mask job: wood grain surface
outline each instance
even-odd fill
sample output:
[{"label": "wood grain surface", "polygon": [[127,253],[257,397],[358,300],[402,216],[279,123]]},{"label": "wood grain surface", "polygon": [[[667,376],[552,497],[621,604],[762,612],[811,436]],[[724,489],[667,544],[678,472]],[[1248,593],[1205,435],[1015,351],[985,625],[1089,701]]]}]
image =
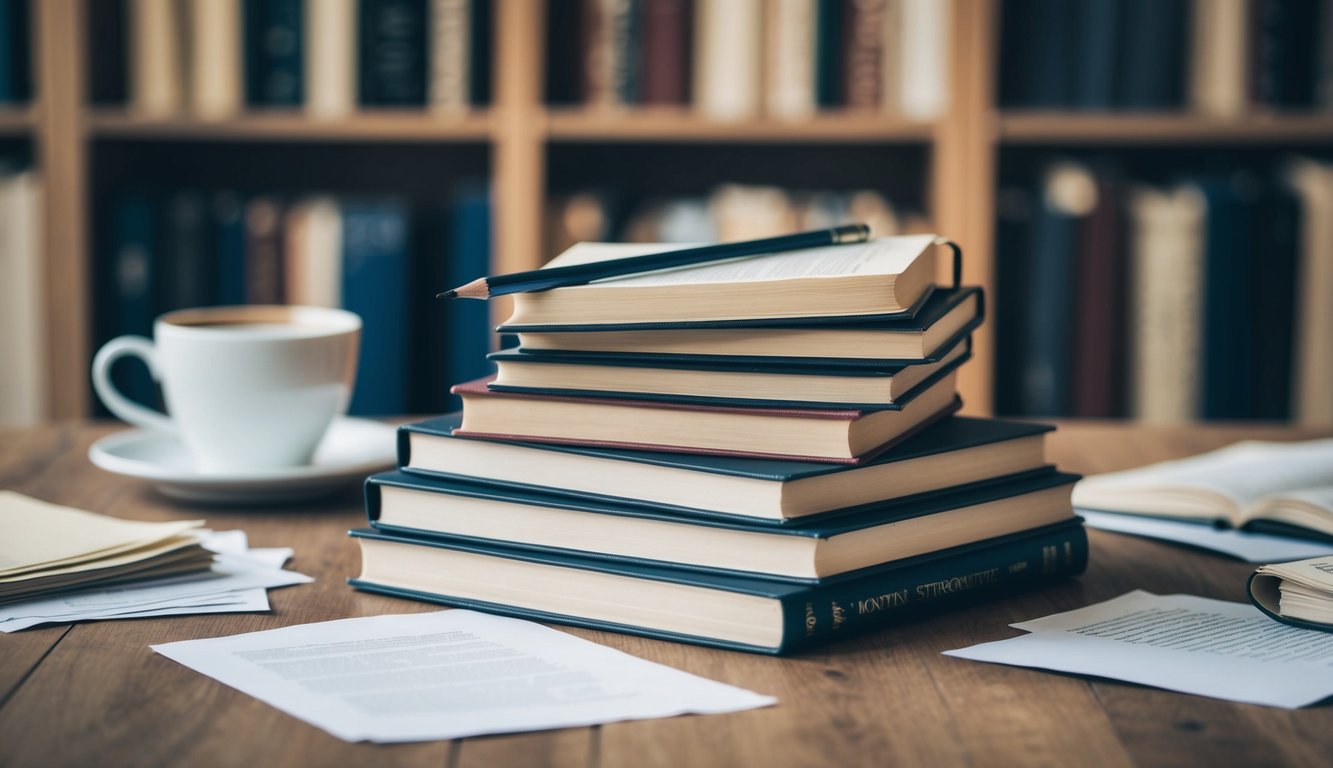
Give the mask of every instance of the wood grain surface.
[{"label": "wood grain surface", "polygon": [[[539,733],[393,746],[346,743],[151,652],[149,644],[246,632],[344,617],[434,610],[438,607],[358,593],[344,584],[359,568],[356,548],[344,534],[363,520],[356,488],[302,507],[189,508],[161,497],[146,484],[99,471],[86,458],[90,442],[121,427],[103,424],[68,424],[0,433],[0,486],[50,501],[133,519],[166,520],[205,517],[213,529],[243,528],[254,546],[294,546],[292,567],[316,577],[316,583],[272,591],[270,613],[127,620],[43,628],[0,636],[0,766],[275,766],[581,766],[1138,765],[1326,765],[1333,748],[1333,706],[1291,711],[1222,702],[1107,681],[971,662],[941,656],[939,651],[1020,634],[1007,624],[1104,600],[1135,588],[1240,601],[1249,565],[1160,543],[1093,531],[1091,566],[1083,578],[1044,590],[919,621],[798,656],[778,659],[587,630],[566,631],[676,668],[778,697],[779,706],[730,715],[681,717]],[[1248,437],[1283,439],[1310,436],[1280,428],[1236,427],[1161,428],[1097,423],[1068,423],[1050,438],[1050,458],[1069,472],[1102,472],[1206,450]]]}]

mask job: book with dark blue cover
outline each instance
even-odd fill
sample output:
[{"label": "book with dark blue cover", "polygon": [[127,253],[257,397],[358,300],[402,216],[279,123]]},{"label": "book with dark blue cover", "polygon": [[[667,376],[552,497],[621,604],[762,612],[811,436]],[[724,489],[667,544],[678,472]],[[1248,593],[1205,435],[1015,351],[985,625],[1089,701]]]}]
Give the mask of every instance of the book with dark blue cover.
[{"label": "book with dark blue cover", "polygon": [[[450,204],[451,232],[447,276],[441,285],[461,285],[490,272],[492,249],[490,188],[484,184],[461,185]],[[447,333],[448,368],[452,382],[470,381],[493,373],[494,365],[487,359],[492,339],[489,305],[485,302],[469,301],[452,301],[448,304]]]},{"label": "book with dark blue cover", "polygon": [[1108,110],[1114,108],[1116,99],[1117,49],[1120,38],[1121,0],[1083,0],[1083,6],[1078,16],[1078,33],[1074,36],[1077,61],[1076,74],[1073,89],[1073,105],[1084,110]]},{"label": "book with dark blue cover", "polygon": [[[985,315],[984,294],[979,286],[947,289],[934,289],[913,317],[869,323],[849,322],[839,324],[832,322],[819,325],[820,329],[892,333],[923,333],[964,302],[974,297],[977,303],[976,313],[963,327],[925,358],[902,358],[788,357],[768,355],[687,354],[618,351],[608,352],[550,349],[541,349],[542,354],[554,356],[573,355],[645,362],[681,360],[738,364],[811,365],[823,366],[827,364],[868,367],[896,366],[905,364],[936,361],[982,324]],[[809,324],[789,322],[785,325],[764,326],[768,329],[796,329],[811,328]],[[542,333],[552,329],[544,326],[521,326],[521,333]],[[616,330],[607,326],[585,327],[578,329],[584,331],[599,331]],[[515,326],[502,325],[497,328],[501,333],[516,333]],[[700,326],[701,338],[707,339],[707,330]],[[724,327],[714,324],[713,329]]]},{"label": "book with dark blue cover", "polygon": [[1119,48],[1119,70],[1117,76],[1118,103],[1121,108],[1135,110],[1166,110],[1181,107],[1184,102],[1186,71],[1185,53],[1189,48],[1186,0],[1122,0],[1123,25]]},{"label": "book with dark blue cover", "polygon": [[[917,365],[934,364],[937,358],[877,367],[856,362],[842,366],[816,359],[791,359],[780,364],[767,362],[735,363],[681,356],[663,359],[643,360],[602,355],[586,356],[576,353],[552,353],[524,351],[519,347],[491,353],[488,358],[502,367],[507,363],[560,364],[691,371],[716,371],[760,375],[793,375],[851,379],[879,380],[889,387],[894,377]],[[899,410],[917,396],[954,372],[971,357],[971,337],[957,340],[953,347],[938,354],[938,359],[943,359],[957,349],[961,349],[924,380],[904,392],[895,391],[891,401],[858,402],[850,401],[743,398],[726,396],[616,390],[613,384],[607,384],[605,389],[568,389],[553,387],[534,387],[492,382],[487,387],[498,392],[534,393],[547,395],[649,401],[709,406],[732,407],[829,408],[844,408],[864,410]]]},{"label": "book with dark blue cover", "polygon": [[244,202],[239,194],[233,191],[221,191],[213,196],[210,209],[215,269],[214,303],[224,307],[246,304],[247,278],[246,227],[244,217]]},{"label": "book with dark blue cover", "polygon": [[[1041,436],[1054,428],[1047,425],[960,417],[948,418],[861,465],[848,465],[803,461],[644,451],[584,446],[490,441],[453,435],[463,415],[452,414],[402,426],[398,432],[398,468],[407,473],[530,490],[534,492],[605,500],[615,504],[660,509],[676,514],[740,517],[772,525],[791,525],[798,516],[847,514],[893,499],[1044,468]],[[853,493],[845,489],[864,478],[867,486]],[[939,473],[926,476],[921,467],[934,464]],[[821,492],[802,497],[801,488],[821,488]],[[795,489],[796,497],[782,498],[782,489]],[[727,498],[721,487],[737,495]]]},{"label": "book with dark blue cover", "polygon": [[843,103],[843,21],[844,9],[842,5],[843,0],[815,0],[816,23],[814,60],[815,70],[815,105],[821,109],[837,107]]},{"label": "book with dark blue cover", "polygon": [[304,101],[303,25],[304,0],[246,0],[244,7],[244,44],[246,100],[249,105],[267,107],[299,107]]},{"label": "book with dark blue cover", "polygon": [[[350,531],[362,549],[362,573],[348,583],[359,590],[527,618],[751,652],[778,654],[795,652],[869,631],[895,626],[919,617],[1067,579],[1085,570],[1088,554],[1086,534],[1078,520],[852,572],[814,584],[690,571],[679,568],[590,559],[561,554],[397,535],[366,529]],[[670,596],[688,600],[688,608],[672,610]],[[740,612],[757,601],[772,604],[767,609]],[[572,583],[586,600],[569,600]],[[465,571],[468,579],[452,578]]]},{"label": "book with dark blue cover", "polygon": [[[564,498],[507,486],[484,486],[393,471],[370,476],[364,488],[368,523],[378,530],[406,535],[563,553],[591,558],[650,565],[665,565],[699,571],[816,582],[838,572],[827,565],[823,571],[794,552],[790,562],[778,562],[771,551],[794,539],[824,542],[893,525],[893,541],[861,546],[882,562],[922,553],[927,541],[948,541],[934,550],[1061,521],[1048,508],[1026,518],[1017,513],[1005,520],[990,519],[990,534],[975,524],[952,524],[947,534],[932,539],[931,523],[941,514],[1064,487],[1061,516],[1073,516],[1067,493],[1078,477],[1049,468],[1019,476],[970,484],[902,501],[892,501],[849,515],[803,521],[791,526],[770,526],[737,519],[682,516],[651,507],[631,507],[588,498]],[[607,528],[618,521],[645,521],[637,537],[632,527],[619,529],[621,535],[643,540],[674,528],[673,537],[697,537],[699,541],[725,536],[734,544],[766,553],[762,567],[745,567],[746,560],[726,551],[695,554],[696,562],[628,554],[617,550],[616,537]],[[533,529],[549,523],[558,535],[567,533],[574,524],[570,511],[599,533],[579,539],[573,547],[544,544]],[[474,519],[457,528],[447,523],[446,509],[458,507],[457,517]],[[405,498],[413,508],[404,517],[397,506]],[[424,499],[431,505],[431,518],[417,508]],[[477,500],[494,503],[494,507],[471,507]],[[511,518],[504,513],[517,506],[524,511]],[[641,545],[633,551],[654,551]]]},{"label": "book with dark blue cover", "polygon": [[0,104],[16,103],[15,72],[15,61],[17,52],[14,45],[16,38],[15,30],[17,26],[17,5],[24,4],[29,0],[0,0]]},{"label": "book with dark blue cover", "polygon": [[[113,216],[114,237],[110,271],[113,289],[110,298],[115,328],[113,335],[131,334],[151,338],[157,310],[155,299],[155,276],[158,272],[157,212],[153,201],[147,195],[131,193],[116,201]],[[124,362],[113,369],[112,378],[117,388],[129,398],[141,404],[153,405],[158,402],[158,392],[152,377],[145,367],[136,362]]]},{"label": "book with dark blue cover", "polygon": [[1256,247],[1254,210],[1257,199],[1257,179],[1246,175],[1202,179],[1198,184],[1206,205],[1204,248],[1201,382],[1202,386],[1201,416],[1207,419],[1247,418],[1253,402],[1253,356],[1256,315],[1251,270],[1252,249]]},{"label": "book with dark blue cover", "polygon": [[1032,249],[1025,296],[1025,356],[1022,361],[1021,400],[1022,414],[1041,416],[1065,415],[1069,414],[1072,391],[1073,295],[1075,268],[1078,257],[1078,217],[1056,197],[1054,174],[1062,171],[1048,172],[1032,227]]},{"label": "book with dark blue cover", "polygon": [[492,62],[494,46],[494,25],[493,0],[472,0],[470,7],[470,24],[471,28],[469,56],[470,103],[475,106],[485,106],[490,104],[492,87]]},{"label": "book with dark blue cover", "polygon": [[0,0],[0,103],[25,103],[31,100],[33,88],[32,39],[34,30],[30,4],[37,0]]},{"label": "book with dark blue cover", "polygon": [[405,205],[396,201],[368,202],[349,201],[342,206],[343,240],[343,271],[342,294],[344,307],[360,316],[363,322],[355,387],[349,412],[358,415],[380,415],[399,414],[406,411],[406,388],[408,332],[409,211]]},{"label": "book with dark blue cover", "polygon": [[213,261],[212,244],[210,235],[208,203],[203,193],[196,190],[177,190],[167,196],[163,210],[162,255],[158,285],[158,309],[163,312],[178,309],[211,305],[214,299],[214,276],[217,271]]},{"label": "book with dark blue cover", "polygon": [[1301,207],[1294,191],[1286,184],[1268,183],[1254,217],[1261,225],[1251,248],[1251,284],[1257,293],[1253,315],[1261,320],[1252,339],[1254,380],[1251,416],[1258,419],[1284,420],[1289,419],[1294,332],[1296,325],[1298,262],[1301,254],[1303,225]]},{"label": "book with dark blue cover", "polygon": [[428,17],[426,0],[359,0],[359,59],[358,63],[359,103],[368,106],[421,106],[426,103],[428,58]]}]

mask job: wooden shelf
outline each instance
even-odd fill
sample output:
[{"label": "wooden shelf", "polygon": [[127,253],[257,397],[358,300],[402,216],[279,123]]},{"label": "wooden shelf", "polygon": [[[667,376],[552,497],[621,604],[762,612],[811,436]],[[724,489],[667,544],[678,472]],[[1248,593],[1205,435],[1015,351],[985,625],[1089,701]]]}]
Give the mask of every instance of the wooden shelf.
[{"label": "wooden shelf", "polygon": [[555,142],[637,142],[694,143],[758,142],[775,143],[843,142],[848,141],[872,143],[923,143],[931,140],[937,127],[934,122],[913,120],[871,113],[830,113],[817,115],[807,120],[789,121],[770,119],[752,119],[732,122],[712,120],[688,109],[676,108],[637,108],[630,110],[568,108],[547,110],[546,130],[548,139]]},{"label": "wooden shelf", "polygon": [[1066,112],[1012,112],[1000,114],[997,121],[997,139],[1004,144],[1071,144],[1094,143],[1121,144],[1278,144],[1295,141],[1318,142],[1333,142],[1333,115],[1257,115],[1238,120],[1229,120],[1186,114],[1075,113]]},{"label": "wooden shelf", "polygon": [[442,116],[423,111],[365,111],[334,119],[316,119],[298,112],[253,113],[220,120],[204,120],[193,118],[148,118],[119,111],[90,112],[88,127],[90,135],[97,138],[147,138],[189,141],[245,140],[249,141],[357,141],[486,142],[492,138],[494,120],[486,111],[457,116]]},{"label": "wooden shelf", "polygon": [[20,107],[6,106],[0,108],[0,138],[20,138],[28,136],[33,132],[36,126],[35,110],[28,107]]}]

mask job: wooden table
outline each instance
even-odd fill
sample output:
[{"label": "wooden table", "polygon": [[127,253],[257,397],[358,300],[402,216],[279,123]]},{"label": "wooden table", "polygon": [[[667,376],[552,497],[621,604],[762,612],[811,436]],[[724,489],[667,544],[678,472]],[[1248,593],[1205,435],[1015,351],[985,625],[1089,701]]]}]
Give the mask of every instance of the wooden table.
[{"label": "wooden table", "polygon": [[[272,613],[112,621],[37,629],[0,637],[0,765],[57,766],[161,765],[310,766],[353,764],[463,766],[933,765],[1328,765],[1333,752],[1333,706],[1291,711],[1217,701],[1124,684],[941,657],[940,651],[1020,634],[1007,624],[1101,601],[1135,588],[1242,601],[1246,564],[1145,540],[1092,531],[1092,564],[1082,579],[1005,601],[932,618],[792,658],[778,659],[577,629],[571,633],[690,672],[778,697],[779,706],[730,715],[681,717],[539,733],[393,746],[346,743],[148,650],[150,644],[239,633],[338,618],[433,610],[439,607],[357,593],[343,583],[358,570],[356,548],[344,534],[363,520],[356,491],[305,508],[185,509],[162,498],[144,484],[98,471],[86,459],[89,443],[119,426],[74,424],[0,433],[0,486],[47,500],[129,518],[159,520],[205,517],[215,529],[244,528],[254,546],[293,546],[293,567],[316,577],[316,583],[271,592]],[[1068,471],[1096,473],[1213,448],[1244,437],[1293,438],[1303,435],[1274,428],[1153,428],[1108,424],[1067,424],[1051,438],[1050,457]]]}]

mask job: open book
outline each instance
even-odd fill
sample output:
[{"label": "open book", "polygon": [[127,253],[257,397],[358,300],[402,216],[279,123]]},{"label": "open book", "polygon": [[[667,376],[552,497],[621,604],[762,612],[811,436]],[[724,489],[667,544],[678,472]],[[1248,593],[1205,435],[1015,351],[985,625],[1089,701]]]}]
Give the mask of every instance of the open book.
[{"label": "open book", "polygon": [[1102,511],[1196,520],[1250,530],[1333,539],[1333,438],[1291,443],[1248,441],[1190,458],[1164,462],[1141,468],[1086,478],[1075,487],[1073,501],[1076,507]]},{"label": "open book", "polygon": [[1247,584],[1250,599],[1260,610],[1279,621],[1297,626],[1333,631],[1333,555],[1275,565],[1264,565],[1251,576]]}]

